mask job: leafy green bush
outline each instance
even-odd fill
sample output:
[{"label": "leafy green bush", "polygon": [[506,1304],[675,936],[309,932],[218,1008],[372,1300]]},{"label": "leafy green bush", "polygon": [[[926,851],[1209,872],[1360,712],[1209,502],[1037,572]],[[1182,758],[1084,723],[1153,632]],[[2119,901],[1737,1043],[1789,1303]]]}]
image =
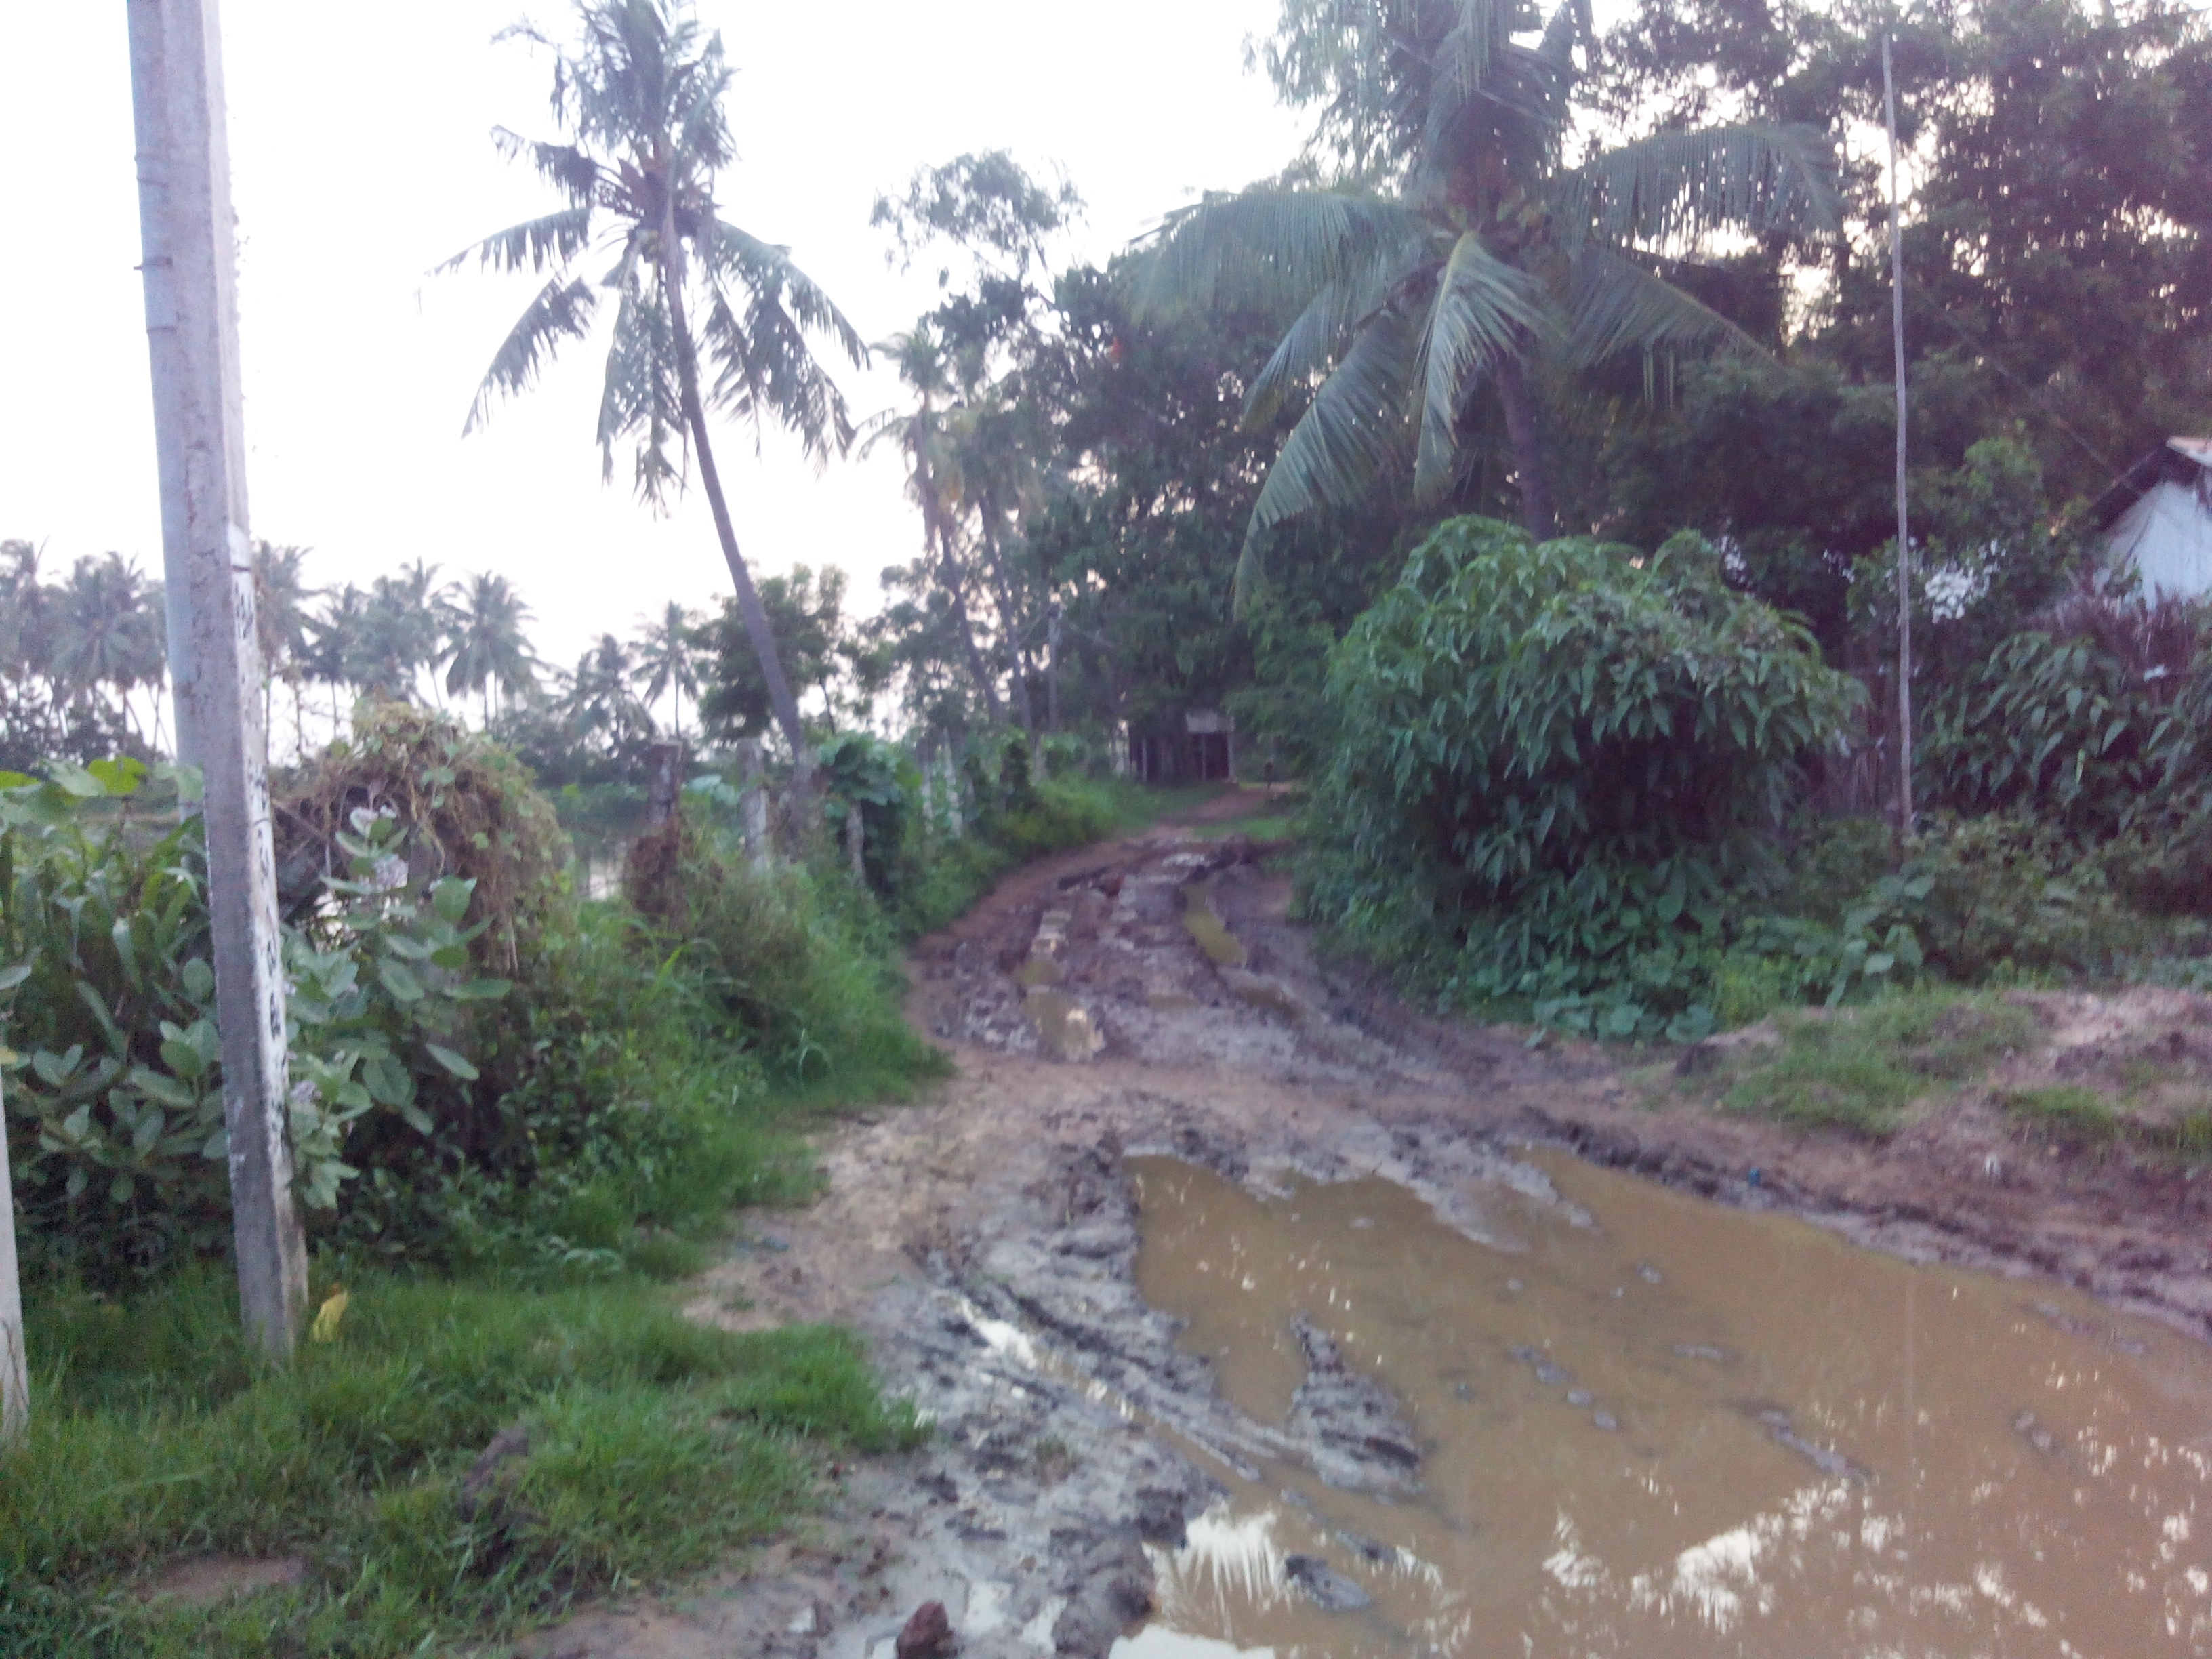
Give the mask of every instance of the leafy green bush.
[{"label": "leafy green bush", "polygon": [[1427,968],[1466,1001],[1528,999],[1544,1018],[1620,1036],[1710,1029],[1712,1010],[1704,1002],[1733,896],[1774,878],[1776,830],[1800,787],[1800,759],[1838,738],[1856,696],[1853,683],[1824,665],[1803,627],[1725,586],[1710,546],[1680,536],[1651,557],[1581,539],[1534,545],[1516,528],[1468,518],[1443,525],[1413,552],[1401,581],[1362,617],[1332,656],[1327,690],[1335,726],[1335,756],[1314,793],[1305,877],[1308,911],[1345,939]]},{"label": "leafy green bush", "polygon": [[[161,831],[124,811],[147,774],[137,763],[100,763],[92,769],[60,769],[45,783],[0,774],[0,1012],[15,1056],[8,1060],[15,1192],[33,1271],[67,1267],[100,1279],[157,1268],[228,1241],[228,1161],[199,818]],[[394,821],[362,811],[344,846],[350,873],[325,882],[326,905],[284,933],[293,1088],[288,1108],[302,1199],[327,1212],[384,1133],[417,1142],[431,1137],[477,1068],[467,1057],[474,1006],[505,996],[507,982],[475,974],[469,949],[485,925],[465,926],[475,884],[451,876],[410,890],[392,848]]]},{"label": "leafy green bush", "polygon": [[1918,756],[1927,799],[1966,814],[2027,810],[2077,837],[2108,837],[2125,828],[2147,802],[2159,777],[2152,746],[2165,712],[2139,675],[2095,640],[2029,632],[2006,640],[1981,669],[1935,702]]}]

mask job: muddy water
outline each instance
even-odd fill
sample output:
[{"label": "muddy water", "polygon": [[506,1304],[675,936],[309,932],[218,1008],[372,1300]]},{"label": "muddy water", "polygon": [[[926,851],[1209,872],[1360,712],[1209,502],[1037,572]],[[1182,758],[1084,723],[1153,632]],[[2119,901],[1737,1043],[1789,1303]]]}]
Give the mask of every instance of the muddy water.
[{"label": "muddy water", "polygon": [[[1473,1193],[1482,1243],[1447,1227],[1411,1192],[1377,1180],[1310,1185],[1265,1201],[1206,1171],[1168,1159],[1139,1159],[1141,1288],[1153,1304],[1187,1319],[1186,1346],[1214,1359],[1225,1395],[1255,1419],[1282,1424],[1303,1371],[1291,1322],[1303,1314],[1394,1392],[1425,1451],[1418,1496],[1392,1503],[1331,1489],[1286,1462],[1255,1485],[1217,1469],[1233,1496],[1192,1525],[1189,1547],[1159,1559],[1159,1613],[1120,1650],[1129,1659],[1233,1654],[1547,1656],[2134,1656],[2212,1652],[2212,1356],[2187,1340],[2059,1291],[1869,1255],[1805,1224],[1725,1210],[1565,1159],[1547,1166],[1571,1206],[1552,1207],[1503,1189]],[[1316,1556],[1373,1600],[1360,1611],[1323,1612],[1285,1569],[1291,1554]]]}]

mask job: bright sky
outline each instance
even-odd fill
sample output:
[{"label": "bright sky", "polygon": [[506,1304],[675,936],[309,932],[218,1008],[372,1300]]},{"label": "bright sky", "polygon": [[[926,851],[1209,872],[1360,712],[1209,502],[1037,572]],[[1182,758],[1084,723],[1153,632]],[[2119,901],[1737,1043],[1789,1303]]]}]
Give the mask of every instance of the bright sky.
[{"label": "bright sky", "polygon": [[[523,14],[560,33],[569,14],[556,0],[382,0],[374,6],[222,0],[235,202],[240,224],[242,328],[252,527],[259,537],[312,545],[316,583],[361,582],[411,559],[507,574],[537,611],[540,651],[570,662],[600,630],[624,631],[668,599],[715,604],[727,585],[702,495],[656,522],[618,481],[603,487],[592,436],[599,352],[574,352],[540,388],[465,441],[459,429],[476,382],[534,284],[473,273],[428,279],[428,267],[480,236],[553,204],[526,170],[501,161],[487,138],[494,124],[548,137],[549,64],[526,45],[489,40]],[[1062,167],[1091,205],[1070,252],[1100,259],[1201,189],[1235,186],[1280,169],[1304,129],[1243,65],[1242,42],[1272,27],[1276,0],[1125,0],[1103,9],[995,0],[775,7],[699,0],[739,71],[731,110],[744,158],[721,186],[726,216],[793,252],[871,340],[906,325],[933,301],[933,272],[891,273],[866,216],[875,194],[963,151],[1005,147],[1036,173]],[[0,535],[45,543],[50,574],[82,556],[116,549],[158,574],[160,543],[142,297],[125,5],[10,6],[0,72],[0,153],[10,156],[11,255],[0,267]],[[741,543],[757,574],[803,562],[845,567],[866,609],[883,566],[909,558],[920,532],[890,455],[835,463],[822,477],[774,438],[762,457],[733,429],[719,449]],[[856,416],[897,400],[890,374],[841,373]]]}]

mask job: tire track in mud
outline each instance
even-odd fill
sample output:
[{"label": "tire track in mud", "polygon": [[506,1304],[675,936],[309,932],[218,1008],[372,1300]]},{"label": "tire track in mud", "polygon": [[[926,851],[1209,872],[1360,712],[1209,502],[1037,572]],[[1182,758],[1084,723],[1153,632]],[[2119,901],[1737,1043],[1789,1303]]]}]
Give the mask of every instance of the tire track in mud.
[{"label": "tire track in mud", "polygon": [[1603,1054],[1576,1044],[1529,1050],[1521,1033],[1429,1020],[1356,971],[1322,967],[1289,914],[1289,886],[1240,841],[1192,842],[1170,832],[1051,859],[1011,878],[959,924],[916,947],[909,1017],[955,1052],[958,1073],[930,1103],[851,1121],[823,1139],[827,1193],[705,1276],[689,1310],[734,1328],[835,1318],[866,1333],[890,1390],[911,1395],[936,1426],[927,1450],[839,1472],[834,1500],[792,1542],[684,1597],[574,1620],[524,1646],[547,1659],[647,1659],[744,1651],[813,1659],[886,1659],[916,1605],[940,1600],[973,1659],[1103,1655],[1153,1590],[1146,1545],[1171,1546],[1229,1480],[1285,1461],[1342,1484],[1404,1482],[1410,1445],[1372,1389],[1319,1390],[1285,1425],[1261,1425],[1239,1414],[1136,1289],[1137,1212],[1125,1158],[1165,1153],[1266,1194],[1291,1180],[1382,1176],[1426,1198],[1446,1224],[1489,1243],[1468,1186],[1492,1181],[1571,1211],[1520,1149],[1549,1144],[1729,1203],[1791,1210],[1899,1254],[2059,1277],[2206,1334],[2212,1286],[2187,1205],[2110,1219],[2108,1195],[2064,1192],[2062,1172],[2029,1170],[2009,1187],[1956,1173],[1969,1152],[1938,1144],[1883,1150],[1694,1113],[1645,1110]]}]

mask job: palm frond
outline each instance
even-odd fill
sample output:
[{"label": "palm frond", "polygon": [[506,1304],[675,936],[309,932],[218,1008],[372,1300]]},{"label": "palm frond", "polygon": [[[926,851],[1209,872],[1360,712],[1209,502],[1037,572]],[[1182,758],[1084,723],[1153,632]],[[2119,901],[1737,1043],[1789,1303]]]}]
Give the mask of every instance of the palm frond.
[{"label": "palm frond", "polygon": [[1378,247],[1401,246],[1427,234],[1427,225],[1418,211],[1401,201],[1370,194],[1267,188],[1209,198],[1165,217],[1137,290],[1139,314],[1158,316],[1189,306],[1200,310],[1248,305],[1304,304],[1323,287],[1354,277]]},{"label": "palm frond", "polygon": [[1334,372],[1324,381],[1275,459],[1255,505],[1235,577],[1235,604],[1243,606],[1259,576],[1257,533],[1280,520],[1316,507],[1349,503],[1359,498],[1375,477],[1405,447],[1407,395],[1420,339],[1420,328],[1403,304],[1389,303],[1367,319]]},{"label": "palm frond", "polygon": [[1528,338],[1547,330],[1543,288],[1535,277],[1491,255],[1474,233],[1461,236],[1439,276],[1422,342],[1424,403],[1416,458],[1415,493],[1419,500],[1433,500],[1449,482],[1458,447],[1456,429],[1459,413],[1475,380],[1504,357],[1519,354]]},{"label": "palm frond", "polygon": [[585,337],[596,310],[599,298],[592,284],[584,279],[563,280],[556,276],[532,300],[498,349],[478,388],[463,430],[465,434],[486,419],[497,396],[526,389],[563,340]]},{"label": "palm frond", "polygon": [[1765,233],[1840,229],[1841,212],[1832,148],[1823,133],[1806,126],[1747,123],[1662,133],[1601,153],[1567,177],[1560,204],[1571,244],[1588,234],[1610,242],[1662,242],[1725,228]]},{"label": "palm frond", "polygon": [[507,159],[526,159],[539,175],[568,194],[572,201],[582,205],[595,201],[604,177],[599,165],[575,145],[556,144],[530,139],[501,125],[492,129],[493,145]]},{"label": "palm frond", "polygon": [[740,309],[720,283],[709,283],[708,310],[696,331],[702,353],[715,365],[715,380],[708,392],[708,401],[753,425],[757,435],[764,422],[773,420],[797,434],[807,453],[818,462],[848,451],[854,434],[845,398],[811,353],[803,325],[774,285],[752,289]]},{"label": "palm frond", "polygon": [[1321,289],[1296,319],[1249,388],[1240,419],[1248,429],[1263,426],[1276,417],[1286,398],[1302,391],[1311,375],[1328,363],[1345,334],[1382,303],[1391,290],[1429,253],[1429,239],[1425,235],[1417,242],[1377,251],[1363,267]]},{"label": "palm frond", "polygon": [[527,266],[535,271],[564,264],[588,245],[593,210],[588,203],[514,225],[453,256],[433,268],[433,274],[446,274],[472,262],[497,270],[511,271]]},{"label": "palm frond", "polygon": [[1607,250],[1587,246],[1575,260],[1569,280],[1569,330],[1565,349],[1566,358],[1577,367],[1588,367],[1626,351],[1642,351],[1647,357],[1727,345],[1760,350],[1757,342],[1733,322],[1657,276]]},{"label": "palm frond", "polygon": [[865,367],[869,360],[869,347],[827,294],[790,258],[788,248],[763,241],[738,227],[717,219],[702,248],[708,270],[718,277],[736,276],[751,290],[776,302],[805,331],[830,334],[856,367]]},{"label": "palm frond", "polygon": [[639,496],[657,505],[665,501],[669,489],[684,475],[679,451],[684,435],[680,374],[671,320],[656,289],[637,280],[641,266],[626,262],[620,272],[621,301],[606,362],[596,434],[602,450],[604,478],[613,478],[616,443],[633,434],[640,434],[633,482]]}]

